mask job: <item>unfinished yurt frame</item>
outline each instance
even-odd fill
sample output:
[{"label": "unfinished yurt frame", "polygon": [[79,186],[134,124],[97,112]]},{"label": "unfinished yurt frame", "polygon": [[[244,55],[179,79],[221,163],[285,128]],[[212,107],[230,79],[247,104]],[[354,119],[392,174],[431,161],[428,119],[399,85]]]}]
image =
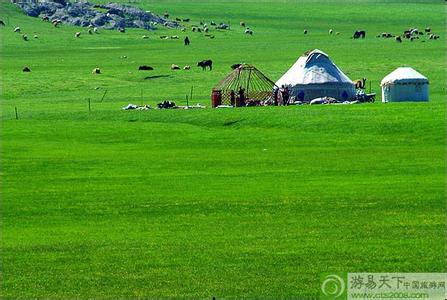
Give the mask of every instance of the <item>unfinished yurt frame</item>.
[{"label": "unfinished yurt frame", "polygon": [[[242,106],[245,104],[238,102],[239,96],[238,92],[241,87],[243,88],[246,102],[253,101],[266,101],[271,99],[273,94],[273,90],[276,86],[274,82],[267,77],[254,66],[247,64],[242,64],[236,68],[213,88],[213,95],[219,94],[220,98],[220,104],[225,105]],[[235,94],[235,103],[232,103],[231,98],[231,91],[233,90]]]}]

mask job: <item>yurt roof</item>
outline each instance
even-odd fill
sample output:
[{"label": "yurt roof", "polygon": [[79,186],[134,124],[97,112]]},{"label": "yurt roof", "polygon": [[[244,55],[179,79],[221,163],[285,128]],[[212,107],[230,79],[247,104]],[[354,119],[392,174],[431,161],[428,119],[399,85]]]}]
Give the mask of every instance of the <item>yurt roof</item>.
[{"label": "yurt roof", "polygon": [[427,78],[412,68],[410,67],[400,67],[395,70],[386,76],[385,76],[381,82],[381,85],[393,84],[414,83],[427,83],[429,82]]},{"label": "yurt roof", "polygon": [[276,83],[277,86],[286,85],[309,84],[342,83],[354,84],[329,58],[328,55],[320,50],[316,49],[311,51],[304,53],[295,63]]}]

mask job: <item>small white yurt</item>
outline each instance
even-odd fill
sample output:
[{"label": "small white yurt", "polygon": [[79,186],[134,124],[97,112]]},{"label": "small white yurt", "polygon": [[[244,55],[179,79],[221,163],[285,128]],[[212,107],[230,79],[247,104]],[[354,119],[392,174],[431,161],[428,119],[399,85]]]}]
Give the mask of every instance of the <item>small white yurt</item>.
[{"label": "small white yurt", "polygon": [[382,92],[382,102],[392,102],[415,101],[429,101],[429,82],[427,78],[415,70],[409,67],[399,67],[391,73],[384,77],[381,82]]},{"label": "small white yurt", "polygon": [[276,83],[277,87],[288,86],[291,95],[297,100],[308,102],[313,99],[326,96],[341,100],[351,100],[356,96],[355,86],[353,82],[330,60],[327,54],[317,49],[304,53],[296,62]]}]

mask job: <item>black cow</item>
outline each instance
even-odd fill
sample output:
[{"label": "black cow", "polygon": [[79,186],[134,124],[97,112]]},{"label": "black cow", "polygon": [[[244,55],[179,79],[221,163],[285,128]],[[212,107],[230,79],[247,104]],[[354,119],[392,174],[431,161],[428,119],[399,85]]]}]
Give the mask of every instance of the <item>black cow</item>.
[{"label": "black cow", "polygon": [[0,20],[0,24],[1,26],[5,26],[5,24],[3,20]]},{"label": "black cow", "polygon": [[362,39],[366,37],[366,31],[360,30],[358,30],[354,32],[353,37],[355,39],[362,38]]},{"label": "black cow", "polygon": [[203,70],[206,70],[206,67],[209,67],[210,71],[212,70],[212,60],[205,60],[198,62],[197,66],[200,67],[202,67]]},{"label": "black cow", "polygon": [[31,69],[28,67],[24,67],[22,71],[25,72],[31,72]]},{"label": "black cow", "polygon": [[146,71],[150,70],[154,70],[153,67],[145,65],[140,65],[142,66],[139,66],[138,70]]}]

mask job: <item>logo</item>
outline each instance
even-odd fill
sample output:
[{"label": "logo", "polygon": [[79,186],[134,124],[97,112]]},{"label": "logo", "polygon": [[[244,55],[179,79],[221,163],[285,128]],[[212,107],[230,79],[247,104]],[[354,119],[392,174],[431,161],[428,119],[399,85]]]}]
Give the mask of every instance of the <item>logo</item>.
[{"label": "logo", "polygon": [[336,299],[343,295],[346,289],[346,287],[345,280],[341,277],[337,275],[333,274],[332,274],[325,276],[322,280],[321,288],[321,292],[324,299]]}]

